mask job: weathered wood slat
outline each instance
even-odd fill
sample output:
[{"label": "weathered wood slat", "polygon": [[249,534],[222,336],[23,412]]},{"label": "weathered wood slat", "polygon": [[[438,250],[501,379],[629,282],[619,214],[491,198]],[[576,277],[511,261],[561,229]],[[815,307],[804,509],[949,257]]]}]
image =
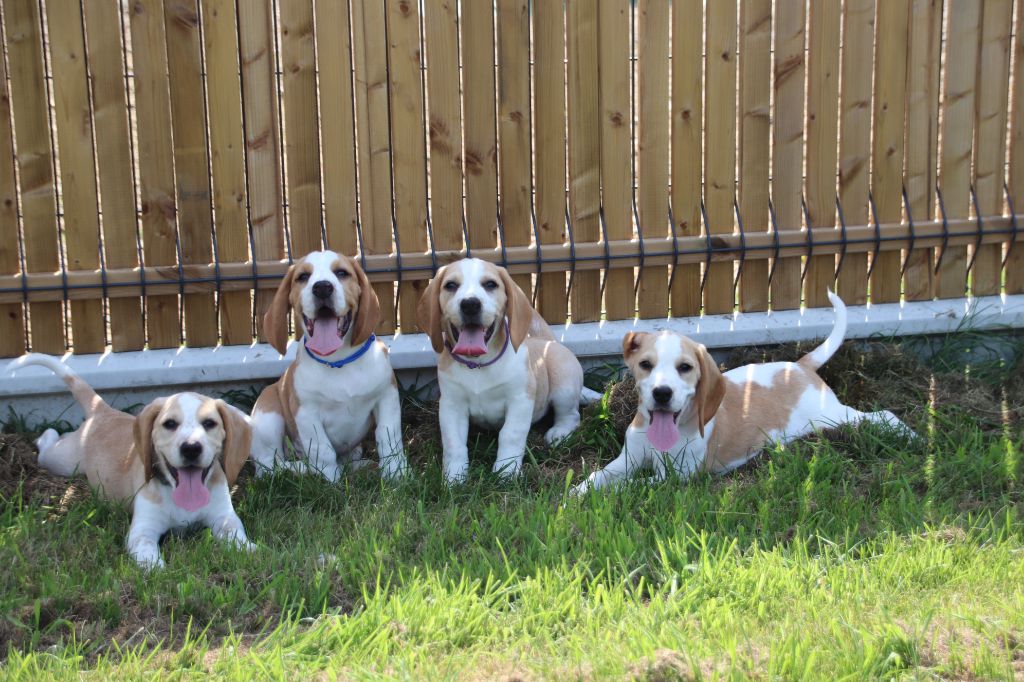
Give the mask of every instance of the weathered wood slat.
[{"label": "weathered wood slat", "polygon": [[[202,4],[203,36],[205,45],[208,99],[210,115],[209,128],[215,230],[219,259],[225,262],[244,262],[250,259],[249,249],[242,109],[238,56],[238,26],[234,0],[205,0]],[[250,344],[253,340],[252,302],[250,292],[223,292],[219,299],[219,317],[222,344]]]},{"label": "weathered wood slat", "polygon": [[[4,17],[9,69],[11,105],[16,139],[16,157],[19,173],[26,267],[31,272],[55,272],[60,266],[57,234],[56,195],[43,58],[42,25],[38,3],[34,0],[15,0],[4,4]],[[34,351],[56,354],[62,353],[65,347],[62,307],[59,303],[29,305],[31,346]]]},{"label": "weathered wood slat", "polygon": [[[673,228],[677,236],[699,236],[702,230],[702,219],[700,207],[702,193],[703,57],[703,2],[699,0],[678,0],[673,3],[672,54],[672,173],[671,204],[674,222]],[[671,311],[674,318],[699,314],[701,306],[701,265],[681,264],[673,267],[671,279]]]},{"label": "weathered wood slat", "polygon": [[[534,4],[534,66],[535,112],[536,214],[539,237],[541,244],[562,244],[566,238],[566,169],[565,150],[566,146],[565,45],[565,12],[561,3],[543,2]],[[537,303],[539,311],[550,322],[566,320],[568,305],[565,273],[551,272],[538,277]],[[607,51],[614,51],[615,45],[605,45]],[[606,3],[601,9],[613,7],[614,3]],[[603,88],[605,74],[602,70],[601,75]],[[628,68],[628,60],[623,65]]]},{"label": "weathered wood slat", "polygon": [[[739,203],[744,233],[765,233],[769,227],[769,188],[771,131],[770,127],[771,63],[771,34],[772,0],[751,0],[741,3],[740,92],[741,117],[739,147]],[[744,311],[764,311],[768,309],[768,260],[754,260],[742,264],[739,289],[740,309]]]},{"label": "weathered wood slat", "polygon": [[[711,235],[733,234],[735,219],[734,209],[736,174],[734,151],[736,147],[736,110],[735,93],[737,78],[737,51],[736,24],[738,20],[736,2],[718,2],[709,5],[707,23],[707,83],[716,85],[706,92],[706,117],[705,131],[707,150],[714,149],[715,153],[705,154],[705,199],[708,221],[707,230]],[[718,314],[732,312],[735,306],[733,285],[734,265],[728,261],[709,264],[704,291],[704,307],[706,313]]]}]

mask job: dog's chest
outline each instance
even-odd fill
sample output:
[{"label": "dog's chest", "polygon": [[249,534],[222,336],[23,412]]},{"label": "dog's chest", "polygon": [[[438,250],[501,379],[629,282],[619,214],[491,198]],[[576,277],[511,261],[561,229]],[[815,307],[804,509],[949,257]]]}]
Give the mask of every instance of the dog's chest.
[{"label": "dog's chest", "polygon": [[473,422],[484,427],[497,428],[503,424],[509,404],[513,401],[533,401],[528,391],[528,373],[524,353],[509,356],[493,366],[474,369],[453,365],[440,377],[442,393],[453,397],[465,405]]},{"label": "dog's chest", "polygon": [[391,384],[391,368],[387,358],[375,350],[356,362],[341,368],[333,368],[317,363],[302,363],[296,368],[295,387],[301,411],[315,413],[332,441],[357,441],[365,435],[370,417],[383,391]]}]

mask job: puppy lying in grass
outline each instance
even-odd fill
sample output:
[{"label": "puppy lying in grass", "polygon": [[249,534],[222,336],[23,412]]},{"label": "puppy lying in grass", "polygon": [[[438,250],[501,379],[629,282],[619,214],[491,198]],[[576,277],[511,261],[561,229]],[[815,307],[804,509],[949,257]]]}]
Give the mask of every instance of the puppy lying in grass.
[{"label": "puppy lying in grass", "polygon": [[723,374],[704,346],[673,332],[627,334],[623,341],[623,356],[636,381],[639,398],[637,415],[627,431],[620,456],[573,489],[575,495],[624,480],[642,466],[652,465],[659,480],[672,470],[686,479],[701,469],[724,474],[746,463],[770,443],[785,443],[807,435],[818,429],[869,421],[888,425],[909,435],[914,433],[890,411],[864,413],[843,404],[815,372],[832,357],[843,341],[847,324],[846,307],[840,298],[829,291],[836,315],[834,328],[823,344],[797,361],[744,365]]},{"label": "puppy lying in grass", "polygon": [[181,393],[153,401],[136,417],[109,407],[85,381],[54,357],[31,353],[11,362],[10,371],[29,365],[43,365],[61,377],[87,417],[77,430],[60,436],[50,428],[37,439],[40,466],[58,475],[69,476],[84,472],[91,486],[109,499],[131,501],[134,512],[127,540],[128,553],[143,567],[164,567],[158,544],[164,533],[200,524],[211,528],[215,536],[247,550],[253,549],[231,502],[229,490],[249,455],[252,432],[243,414],[226,403],[194,393]]}]

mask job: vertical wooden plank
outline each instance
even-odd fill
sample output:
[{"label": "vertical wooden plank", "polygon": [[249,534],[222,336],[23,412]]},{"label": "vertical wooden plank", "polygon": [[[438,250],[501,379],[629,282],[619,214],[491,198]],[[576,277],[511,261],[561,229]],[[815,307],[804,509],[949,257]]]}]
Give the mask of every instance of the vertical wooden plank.
[{"label": "vertical wooden plank", "polygon": [[[364,254],[390,253],[393,248],[392,230],[391,155],[389,120],[386,23],[384,4],[377,2],[353,2],[352,7],[354,78],[356,86],[356,108],[362,227],[362,242]],[[396,325],[394,284],[390,282],[381,282],[374,285],[380,304],[381,316],[378,333],[391,333]]]},{"label": "vertical wooden plank", "polygon": [[[702,218],[701,214],[703,141],[702,136],[703,109],[702,100],[703,88],[704,8],[702,0],[679,0],[673,2],[672,55],[672,176],[671,199],[675,224],[673,228],[678,236],[697,236],[701,234]],[[681,265],[675,267],[672,277],[671,294],[672,313],[674,317],[699,315],[701,306],[700,265]]]},{"label": "vertical wooden plank", "polygon": [[[500,217],[507,245],[529,245],[532,237],[530,140],[531,122],[529,75],[530,21],[530,3],[526,0],[497,0],[498,85],[498,131],[500,182]],[[528,296],[532,295],[531,279],[527,274],[513,278]]]},{"label": "vertical wooden plank", "polygon": [[425,6],[425,26],[429,107],[430,165],[431,190],[430,205],[435,242],[440,249],[457,248],[462,245],[462,120],[460,103],[458,53],[458,30],[455,0],[427,0]]},{"label": "vertical wooden plank", "polygon": [[[630,97],[631,87],[630,2],[601,2],[599,20],[599,57],[601,140],[601,179],[605,224],[609,240],[624,240],[633,238],[632,190],[631,153]],[[613,267],[606,273],[605,294],[606,319],[627,319],[635,316],[635,298],[633,266],[625,267]],[[560,170],[564,178],[564,161]]]},{"label": "vertical wooden plank", "polygon": [[[845,0],[843,27],[841,114],[840,127],[839,196],[845,223],[849,225],[866,225],[868,220],[868,184],[870,163],[871,101],[872,70],[865,65],[872,63],[873,48],[874,0]],[[867,255],[862,253],[851,253],[841,257],[838,287],[838,293],[847,305],[864,304],[867,299]]]},{"label": "vertical wooden plank", "polygon": [[[669,73],[669,4],[659,0],[640,0],[638,7],[638,140],[638,213],[642,234],[646,237],[662,237],[669,233],[669,224],[667,220],[668,197],[669,113],[668,103]],[[648,266],[640,269],[639,310],[641,318],[668,317],[668,268],[664,266]]]},{"label": "vertical wooden plank", "polygon": [[[16,274],[20,272],[17,188],[14,166],[14,149],[11,124],[11,104],[8,88],[6,60],[0,58],[0,274]],[[0,304],[0,323],[5,331],[0,336],[0,357],[13,357],[25,352],[24,306],[20,303]]]},{"label": "vertical wooden plank", "polygon": [[[807,144],[807,210],[810,218],[808,228],[834,239],[837,160],[840,0],[811,0],[809,22]],[[828,307],[827,290],[832,287],[835,268],[835,255],[817,255],[809,258],[805,278],[805,300],[808,307]]]},{"label": "vertical wooden plank", "polygon": [[[171,109],[167,73],[168,66],[165,48],[165,29],[162,3],[158,0],[139,0],[133,4],[131,13],[132,55],[134,69],[136,120],[138,144],[140,200],[145,265],[150,266],[174,265],[177,261],[175,243],[177,236],[176,222],[177,212],[174,184],[173,152],[168,132],[171,128]],[[178,297],[173,295],[146,297],[148,344],[150,348],[168,348],[180,345],[180,325],[178,315]]]},{"label": "vertical wooden plank", "polygon": [[[978,87],[977,118],[975,152],[975,186],[980,214],[984,216],[1003,215],[1003,191],[1006,144],[1010,49],[1010,30],[1012,19],[1012,0],[988,0],[983,4],[981,51],[977,77]],[[972,272],[973,294],[977,296],[998,295],[1002,287],[1002,244],[986,244],[977,248]]]},{"label": "vertical wooden plank", "polygon": [[[778,227],[782,231],[799,230],[803,222],[802,207],[803,146],[804,138],[804,91],[805,71],[804,52],[805,30],[805,6],[803,2],[781,2],[776,5],[776,28],[774,64],[775,111],[772,180],[772,196]],[[801,301],[800,288],[801,262],[799,257],[777,259],[771,283],[771,305],[774,310],[799,308]]]},{"label": "vertical wooden plank", "polygon": [[[913,0],[911,10],[907,83],[906,169],[907,177],[906,187],[911,216],[916,221],[933,220],[938,147],[938,112],[943,0]],[[933,248],[917,248],[908,254],[904,283],[904,295],[907,300],[931,300],[933,293]]]},{"label": "vertical wooden plank", "polygon": [[[257,262],[284,258],[284,227],[281,167],[281,147],[278,108],[279,98],[275,73],[272,3],[238,2],[239,37],[246,158],[246,172],[249,206],[249,218],[253,255]],[[274,289],[256,289],[254,319],[261,321],[273,297]],[[262,325],[260,321],[256,324],[258,340],[265,340]]]},{"label": "vertical wooden plank", "polygon": [[[952,2],[949,8],[946,46],[945,75],[946,79],[943,106],[941,165],[939,179],[947,218],[961,218],[969,216],[972,151],[974,137],[976,86],[981,17],[980,2]],[[952,298],[965,296],[967,246],[949,246],[942,255],[937,276],[937,290],[939,298]]]},{"label": "vertical wooden plank", "polygon": [[[168,75],[170,84],[175,173],[178,213],[178,229],[182,264],[205,264],[212,261],[212,226],[209,167],[207,149],[198,8],[194,0],[166,0],[164,5],[167,45]],[[213,295],[202,293],[184,295],[185,339],[189,346],[211,346],[217,343],[217,328]]]},{"label": "vertical wooden plank", "polygon": [[[320,136],[326,247],[352,256],[357,250],[357,231],[358,221],[353,108],[352,69],[349,10],[348,2],[339,0],[314,0],[320,120]],[[422,118],[417,119],[417,125],[422,129]]]},{"label": "vertical wooden plank", "polygon": [[[876,20],[876,42],[874,112],[872,147],[872,193],[877,211],[878,220],[883,223],[898,223],[902,217],[902,203],[907,57],[909,0],[887,0],[878,5]],[[900,300],[900,283],[901,255],[898,249],[875,252],[870,285],[872,302],[895,302]]]},{"label": "vertical wooden plank", "polygon": [[[106,265],[109,269],[138,267],[137,236],[138,225],[135,210],[135,191],[132,170],[131,133],[129,129],[120,3],[115,0],[83,3],[86,27],[86,43],[91,79],[96,146],[96,162],[101,201],[104,251]],[[111,345],[114,351],[139,350],[146,344],[140,298],[109,298]]]},{"label": "vertical wooden plank", "polygon": [[[705,92],[707,112],[705,130],[707,150],[716,150],[705,155],[705,198],[708,221],[708,230],[711,234],[732,233],[734,226],[734,205],[736,174],[735,156],[736,140],[737,22],[737,4],[731,0],[709,4],[707,19],[707,82],[710,86]],[[730,313],[734,308],[733,281],[733,262],[714,262],[709,265],[704,294],[705,312],[713,314]]]},{"label": "vertical wooden plank", "polygon": [[290,0],[279,4],[281,26],[280,31],[281,69],[283,74],[284,102],[285,154],[287,170],[288,227],[294,259],[321,248],[321,201],[314,35],[314,18],[311,0]]},{"label": "vertical wooden plank", "polygon": [[497,244],[497,152],[496,129],[494,11],[493,2],[463,2],[461,20],[462,50],[461,61],[463,65],[465,118],[464,123],[465,144],[464,157],[465,171],[466,215],[469,243],[473,248],[492,247]]},{"label": "vertical wooden plank", "polygon": [[[56,272],[59,268],[59,250],[56,211],[56,197],[43,60],[41,22],[38,3],[34,0],[16,0],[4,4],[12,108],[16,140],[16,158],[19,169],[26,266],[29,272]],[[32,347],[34,351],[55,354],[65,351],[61,303],[31,303],[29,307]]]},{"label": "vertical wooden plank", "polygon": [[[249,249],[241,100],[237,19],[234,0],[205,0],[202,4],[203,36],[206,50],[207,86],[210,116],[209,126],[213,199],[218,255],[221,262],[244,262],[250,258]],[[221,293],[218,301],[222,344],[251,344],[253,339],[251,308],[251,291],[231,291]]]},{"label": "vertical wooden plank", "polygon": [[[1013,69],[1012,117],[1010,122],[1009,157],[1009,190],[1013,203],[1013,209],[1018,214],[1024,206],[1024,103],[1024,44],[1024,3],[1017,1],[1014,20]],[[1019,240],[1016,244],[1008,244],[1009,253],[1006,268],[1005,290],[1007,294],[1024,294],[1024,244]]]},{"label": "vertical wooden plank", "polygon": [[[576,0],[567,4],[569,195],[570,217],[575,243],[600,241],[599,211],[600,203],[600,161],[599,138],[600,125],[598,85],[597,0]],[[601,311],[599,272],[595,271],[578,272],[573,276],[571,313],[573,322],[593,321],[599,318]]]},{"label": "vertical wooden plank", "polygon": [[[411,252],[424,252],[428,250],[427,235],[426,165],[421,69],[422,60],[419,13],[417,3],[406,0],[387,0],[387,10],[391,97],[395,218],[401,250]],[[403,333],[415,330],[416,306],[427,281],[419,280],[411,282],[401,282],[399,289],[400,314]]]},{"label": "vertical wooden plank", "polygon": [[[248,216],[252,254],[255,261],[284,258],[284,225],[280,130],[278,120],[278,92],[275,73],[274,29],[270,3],[240,3],[237,8],[238,16],[243,116],[246,151],[246,181],[249,205]],[[264,342],[265,336],[261,322],[273,296],[273,289],[256,289],[254,293],[254,315],[257,339]]]},{"label": "vertical wooden plank", "polygon": [[[92,139],[92,123],[85,61],[84,28],[80,2],[69,0],[46,2],[54,97],[54,124],[57,130],[57,151],[60,162],[60,180],[66,253],[66,265],[69,270],[95,270],[99,268],[98,248],[99,244],[96,183]],[[77,353],[100,353],[105,345],[102,299],[98,298],[72,301],[70,305],[73,341],[73,350]]]},{"label": "vertical wooden plank", "polygon": [[[772,0],[745,0],[741,2],[740,91],[741,117],[739,151],[740,161],[739,202],[743,232],[767,232],[769,227],[769,182],[771,66],[771,30]],[[751,259],[743,263],[740,275],[740,309],[744,311],[764,311],[768,309],[768,259]]]},{"label": "vertical wooden plank", "polygon": [[[565,29],[564,7],[561,3],[543,2],[534,4],[534,73],[535,103],[536,211],[541,244],[561,244],[566,239],[566,158]],[[549,322],[562,323],[566,320],[568,309],[565,272],[543,273],[538,279],[537,308]],[[622,162],[628,155],[628,145],[625,153],[617,159],[620,168],[624,168],[628,178],[628,165]],[[605,3],[602,8],[621,5],[623,19],[628,23],[624,3]],[[628,74],[628,54],[622,53],[622,70]],[[628,35],[619,24],[616,29],[622,35]],[[621,95],[626,98],[628,111],[628,89]],[[622,126],[624,131],[628,143],[628,127]],[[629,291],[632,295],[632,279],[630,275]],[[619,123],[628,121],[628,114]]]}]

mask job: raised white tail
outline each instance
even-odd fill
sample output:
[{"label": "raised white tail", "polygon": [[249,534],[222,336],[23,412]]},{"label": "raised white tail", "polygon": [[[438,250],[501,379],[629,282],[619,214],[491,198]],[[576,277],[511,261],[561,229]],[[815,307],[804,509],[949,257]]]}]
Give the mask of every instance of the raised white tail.
[{"label": "raised white tail", "polygon": [[844,340],[847,327],[847,313],[845,304],[838,295],[829,290],[827,294],[834,308],[835,320],[833,329],[824,342],[814,350],[801,358],[799,362],[812,370],[816,370],[825,364],[839,348]]},{"label": "raised white tail", "polygon": [[7,367],[7,371],[12,372],[27,365],[38,365],[48,368],[64,381],[72,395],[82,408],[87,418],[91,416],[97,407],[105,403],[85,381],[66,365],[56,358],[48,355],[37,353],[30,353],[13,360]]}]

